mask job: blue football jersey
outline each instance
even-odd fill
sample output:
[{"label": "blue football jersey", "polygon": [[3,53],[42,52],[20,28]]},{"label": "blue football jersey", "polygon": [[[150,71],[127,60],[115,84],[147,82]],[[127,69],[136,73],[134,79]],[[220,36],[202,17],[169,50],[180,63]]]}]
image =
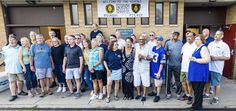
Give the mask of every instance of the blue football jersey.
[{"label": "blue football jersey", "polygon": [[165,69],[164,65],[166,62],[166,54],[165,50],[161,45],[161,47],[157,49],[156,45],[155,48],[154,46],[152,50],[153,56],[153,60],[151,62],[150,71],[151,69],[150,75],[152,78],[157,79],[156,76],[159,70],[160,65],[163,64],[163,66],[160,77],[161,78],[158,78],[162,80],[164,77],[164,67]]}]

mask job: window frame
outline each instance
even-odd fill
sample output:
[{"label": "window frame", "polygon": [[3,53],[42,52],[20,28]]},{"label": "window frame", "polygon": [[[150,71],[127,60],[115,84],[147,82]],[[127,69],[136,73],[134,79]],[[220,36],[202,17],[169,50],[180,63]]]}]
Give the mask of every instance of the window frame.
[{"label": "window frame", "polygon": [[[164,3],[162,2],[155,2],[155,21],[155,25],[163,25],[163,24],[164,18],[163,20],[164,16]],[[156,14],[157,16],[157,10],[156,12],[157,5],[156,7],[157,4],[161,4],[162,8],[162,16],[161,23],[157,23],[156,16],[157,18]]]},{"label": "window frame", "polygon": [[[121,18],[112,18],[113,22],[113,25],[120,26],[121,25]],[[115,19],[119,19],[120,23],[120,24],[115,24],[114,20],[115,22]]]},{"label": "window frame", "polygon": [[[127,18],[127,24],[127,25],[132,26],[134,26],[136,23],[135,19],[136,20],[135,18]],[[129,20],[128,19],[134,19],[134,24],[129,24]]]},{"label": "window frame", "polygon": [[[93,23],[93,14],[92,3],[84,3],[84,13],[85,25],[92,25]],[[91,19],[92,23],[90,24],[86,23],[88,22],[87,19],[86,6],[87,5],[91,5],[91,17],[92,21]]]},{"label": "window frame", "polygon": [[[178,23],[178,2],[170,2],[169,5],[169,24],[172,25],[177,25]],[[171,4],[176,4],[176,13],[175,11],[176,15],[175,23],[171,23]]]},{"label": "window frame", "polygon": [[[97,18],[99,19],[98,22],[99,20],[99,25],[103,25],[106,26],[107,24],[107,18]],[[101,19],[106,19],[106,24],[101,24]]]}]

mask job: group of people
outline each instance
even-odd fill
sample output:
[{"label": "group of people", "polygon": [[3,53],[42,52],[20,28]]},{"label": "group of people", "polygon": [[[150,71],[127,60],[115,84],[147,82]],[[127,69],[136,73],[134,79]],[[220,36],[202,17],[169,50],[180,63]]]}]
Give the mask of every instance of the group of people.
[{"label": "group of people", "polygon": [[[180,32],[173,32],[168,40],[164,41],[164,37],[157,35],[153,31],[149,33],[142,33],[138,38],[133,34],[129,37],[123,39],[120,32],[118,31],[110,35],[108,39],[104,37],[102,31],[98,30],[98,26],[93,23],[93,30],[90,34],[90,37],[87,37],[82,33],[74,35],[65,35],[63,44],[56,36],[55,32],[51,31],[49,33],[50,39],[45,41],[44,35],[31,31],[29,37],[21,37],[19,46],[16,35],[12,34],[8,37],[9,44],[3,47],[1,53],[4,57],[5,65],[5,71],[8,75],[10,84],[10,88],[12,96],[9,101],[13,101],[17,99],[17,95],[27,95],[32,97],[38,94],[43,98],[46,94],[50,95],[54,94],[50,88],[50,84],[56,82],[58,86],[56,93],[65,93],[65,97],[73,97],[79,98],[82,94],[87,86],[90,91],[90,100],[99,99],[104,99],[108,103],[112,100],[119,101],[119,91],[121,88],[124,95],[123,99],[129,100],[133,99],[146,101],[147,96],[154,96],[153,102],[158,102],[160,99],[160,94],[162,85],[166,80],[166,99],[170,99],[172,95],[171,91],[173,84],[176,88],[177,99],[183,101],[187,100],[187,104],[191,104],[193,110],[202,108],[203,97],[209,97],[210,85],[214,90],[214,96],[210,104],[217,104],[219,101],[219,96],[222,73],[224,66],[224,61],[230,58],[229,46],[222,40],[224,33],[219,30],[215,33],[215,38],[211,37],[208,29],[204,29],[202,34],[197,35],[190,31],[186,33],[187,42],[184,44],[179,38]],[[24,79],[28,93],[22,90],[24,85]],[[148,93],[146,89],[152,86],[152,92]],[[113,100],[111,97],[111,90],[114,94]],[[35,89],[40,86],[40,93]],[[135,97],[134,90],[138,91]]]}]

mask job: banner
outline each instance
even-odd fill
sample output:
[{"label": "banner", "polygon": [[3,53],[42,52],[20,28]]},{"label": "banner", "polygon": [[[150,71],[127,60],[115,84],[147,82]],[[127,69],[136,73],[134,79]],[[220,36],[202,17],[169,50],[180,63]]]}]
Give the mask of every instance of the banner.
[{"label": "banner", "polygon": [[101,18],[122,18],[122,17],[126,18],[143,17],[149,17],[149,0],[97,0],[97,5],[98,17]]}]

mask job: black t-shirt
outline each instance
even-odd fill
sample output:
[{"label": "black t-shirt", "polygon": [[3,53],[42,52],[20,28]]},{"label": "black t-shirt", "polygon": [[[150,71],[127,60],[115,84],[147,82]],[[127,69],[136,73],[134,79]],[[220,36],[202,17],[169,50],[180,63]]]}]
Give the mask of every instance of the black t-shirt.
[{"label": "black t-shirt", "polygon": [[90,36],[91,41],[93,38],[97,38],[96,37],[99,33],[104,34],[99,30],[95,31],[97,32],[91,31]]},{"label": "black t-shirt", "polygon": [[62,65],[63,64],[64,52],[64,48],[61,44],[60,46],[56,47],[53,46],[51,49],[51,53],[53,60],[54,64],[57,65]]},{"label": "black t-shirt", "polygon": [[64,56],[67,57],[67,63],[66,67],[69,68],[79,68],[80,66],[80,57],[84,56],[83,55],[81,48],[79,46],[75,45],[72,47],[69,46],[69,45],[65,48],[65,52]]}]

